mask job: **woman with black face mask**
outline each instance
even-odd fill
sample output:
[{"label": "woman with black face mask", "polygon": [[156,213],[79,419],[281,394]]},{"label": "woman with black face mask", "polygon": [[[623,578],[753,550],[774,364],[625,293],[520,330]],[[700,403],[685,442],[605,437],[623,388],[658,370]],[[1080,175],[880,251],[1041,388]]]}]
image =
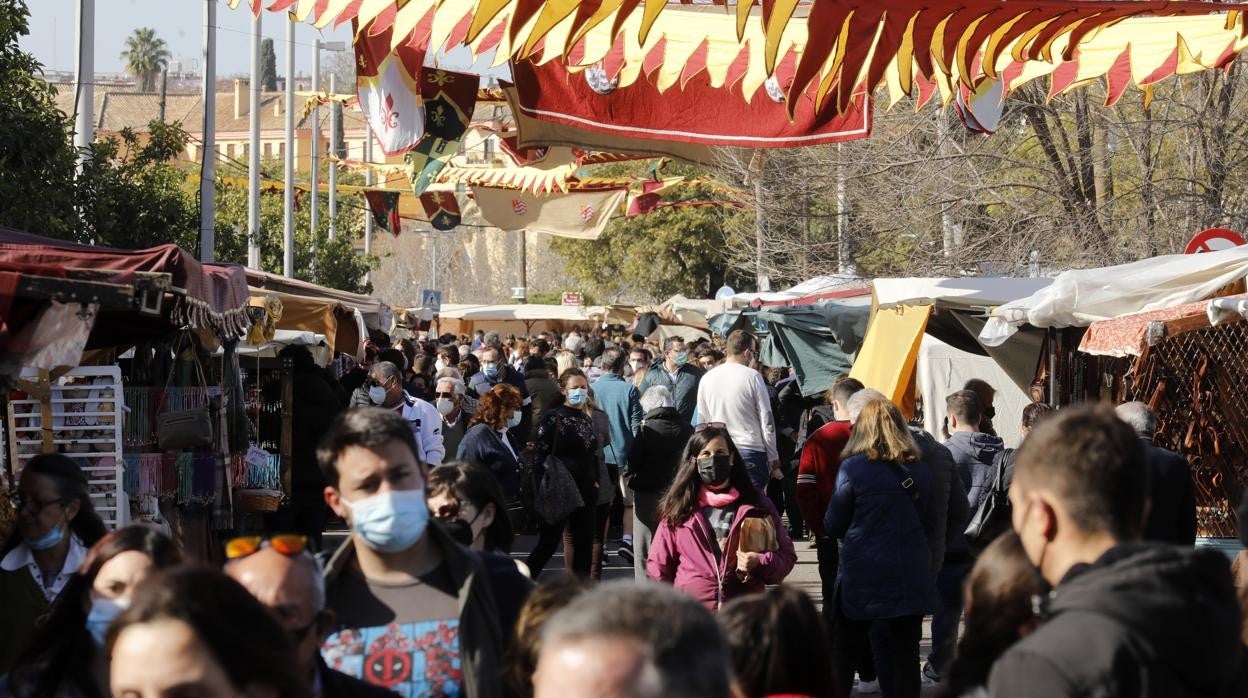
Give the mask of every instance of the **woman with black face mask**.
[{"label": "woman with black face mask", "polygon": [[[745,463],[723,425],[700,425],[688,442],[674,481],[659,504],[658,515],[660,522],[655,532],[647,562],[647,573],[650,578],[670,583],[696,598],[713,612],[728,601],[745,594],[764,590],[766,584],[778,584],[790,573],[796,561],[794,547],[773,504],[752,485]],[[775,538],[775,548],[761,552],[749,552],[743,546],[743,528],[771,530]]]}]

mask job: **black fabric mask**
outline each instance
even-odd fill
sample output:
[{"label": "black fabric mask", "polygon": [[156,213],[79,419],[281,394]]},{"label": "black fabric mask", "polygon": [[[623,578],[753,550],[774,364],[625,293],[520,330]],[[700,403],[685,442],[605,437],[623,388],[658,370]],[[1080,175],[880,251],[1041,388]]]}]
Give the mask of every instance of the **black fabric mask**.
[{"label": "black fabric mask", "polygon": [[715,485],[723,483],[728,480],[731,468],[731,458],[727,455],[716,455],[697,458],[696,463],[700,479],[707,485]]},{"label": "black fabric mask", "polygon": [[451,538],[464,547],[470,547],[474,537],[472,527],[468,522],[457,517],[449,520],[441,520],[441,524],[444,530],[449,534]]},{"label": "black fabric mask", "polygon": [[990,406],[984,410],[984,416],[990,420],[994,418],[996,413],[994,406]]}]

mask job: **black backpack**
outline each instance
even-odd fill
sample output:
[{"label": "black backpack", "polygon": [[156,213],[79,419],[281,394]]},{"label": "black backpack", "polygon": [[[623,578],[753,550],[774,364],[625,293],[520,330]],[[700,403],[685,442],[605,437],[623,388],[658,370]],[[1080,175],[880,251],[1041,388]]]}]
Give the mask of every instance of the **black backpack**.
[{"label": "black backpack", "polygon": [[964,532],[973,551],[977,554],[985,548],[1002,533],[1012,528],[1011,504],[1007,494],[1011,478],[1007,478],[1007,473],[1012,475],[1015,449],[1005,449],[994,455],[992,463],[992,474],[989,488],[973,513]]}]

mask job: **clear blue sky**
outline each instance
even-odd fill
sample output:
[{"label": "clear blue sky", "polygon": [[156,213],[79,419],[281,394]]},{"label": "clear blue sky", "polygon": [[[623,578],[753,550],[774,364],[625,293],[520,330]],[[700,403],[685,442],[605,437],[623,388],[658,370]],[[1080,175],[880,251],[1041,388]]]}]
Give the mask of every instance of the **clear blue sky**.
[{"label": "clear blue sky", "polygon": [[[186,72],[195,72],[202,53],[204,0],[96,0],[95,68],[100,73],[120,73],[125,68],[120,56],[126,37],[137,27],[150,27],[166,42],[173,57],[171,63],[184,61]],[[21,48],[31,52],[50,70],[73,71],[76,63],[75,25],[78,0],[26,0],[30,11],[30,34],[20,41]],[[218,2],[217,75],[221,77],[249,73],[251,16],[246,0],[234,11],[222,0]],[[296,26],[296,74],[310,73],[312,42],[319,36],[325,40],[350,42],[350,23],[336,30],[327,29],[322,33],[306,23]],[[285,19],[283,15],[265,12],[262,25],[263,35],[274,39],[279,75],[285,74]],[[322,56],[322,68],[328,57]]]}]

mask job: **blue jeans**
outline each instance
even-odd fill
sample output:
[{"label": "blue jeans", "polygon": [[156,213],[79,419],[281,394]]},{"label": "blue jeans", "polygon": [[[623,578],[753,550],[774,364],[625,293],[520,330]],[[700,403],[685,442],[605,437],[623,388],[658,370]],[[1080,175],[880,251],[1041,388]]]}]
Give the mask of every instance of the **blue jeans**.
[{"label": "blue jeans", "polygon": [[943,565],[937,577],[938,606],[933,614],[932,627],[932,650],[927,659],[939,674],[946,674],[954,654],[960,619],[963,608],[963,589],[964,581],[972,566],[971,563],[948,563]]},{"label": "blue jeans", "polygon": [[740,449],[740,453],[746,464],[751,481],[760,491],[765,493],[770,476],[769,461],[766,451],[757,451],[745,449]]}]

